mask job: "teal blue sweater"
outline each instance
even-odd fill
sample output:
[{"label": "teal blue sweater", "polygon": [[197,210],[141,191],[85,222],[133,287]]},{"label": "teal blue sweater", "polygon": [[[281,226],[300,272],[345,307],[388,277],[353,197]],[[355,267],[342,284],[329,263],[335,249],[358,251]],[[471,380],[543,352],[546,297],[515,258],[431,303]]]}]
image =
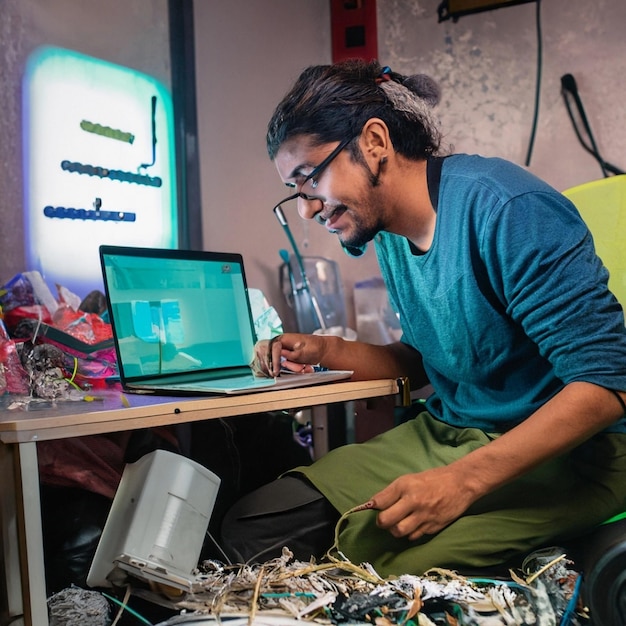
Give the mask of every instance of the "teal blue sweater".
[{"label": "teal blue sweater", "polygon": [[[433,244],[428,252],[420,255],[405,238],[385,232],[375,236],[376,251],[392,304],[399,314],[404,341],[421,352],[427,373],[435,392],[427,401],[427,408],[437,418],[452,425],[477,427],[490,432],[503,432],[526,418],[570,381],[586,381],[617,390],[626,390],[626,332],[622,308],[607,288],[608,273],[596,255],[590,233],[573,205],[561,194],[521,168],[504,160],[454,154],[443,161],[437,203],[437,220]],[[610,429],[626,433],[626,418]]]}]

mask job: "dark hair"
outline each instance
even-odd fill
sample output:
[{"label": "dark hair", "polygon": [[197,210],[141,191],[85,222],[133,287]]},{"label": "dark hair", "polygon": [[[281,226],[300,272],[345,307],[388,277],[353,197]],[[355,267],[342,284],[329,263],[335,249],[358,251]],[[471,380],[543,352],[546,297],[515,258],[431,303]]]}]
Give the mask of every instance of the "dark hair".
[{"label": "dark hair", "polygon": [[430,109],[439,101],[439,89],[432,79],[424,75],[404,76],[381,66],[375,61],[350,60],[330,65],[311,66],[305,69],[277,107],[268,125],[267,140],[268,153],[272,161],[284,142],[298,135],[309,135],[317,144],[341,141],[359,135],[367,119],[378,117],[387,124],[394,150],[410,159],[417,160],[436,153],[440,143],[440,134]]}]

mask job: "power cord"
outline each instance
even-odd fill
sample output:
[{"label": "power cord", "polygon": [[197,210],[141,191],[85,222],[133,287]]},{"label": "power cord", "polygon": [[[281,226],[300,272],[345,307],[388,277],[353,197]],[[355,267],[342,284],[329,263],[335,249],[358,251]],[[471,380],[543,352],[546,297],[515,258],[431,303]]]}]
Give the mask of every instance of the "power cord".
[{"label": "power cord", "polygon": [[[617,175],[626,173],[624,171],[605,161],[601,156],[594,137],[581,99],[578,90],[576,82],[572,74],[566,74],[561,77],[561,91],[566,108],[577,137],[580,143],[585,150],[594,157],[600,166],[603,176],[607,177],[611,174]],[[580,120],[589,140],[589,145],[584,139],[578,126],[571,104],[570,100],[574,101]]]},{"label": "power cord", "polygon": [[542,77],[543,52],[541,18],[541,0],[536,0],[536,22],[537,44],[537,59],[536,80],[535,97],[534,112],[528,149],[525,163],[526,167],[530,165],[531,158],[537,129],[540,104],[540,97]]}]

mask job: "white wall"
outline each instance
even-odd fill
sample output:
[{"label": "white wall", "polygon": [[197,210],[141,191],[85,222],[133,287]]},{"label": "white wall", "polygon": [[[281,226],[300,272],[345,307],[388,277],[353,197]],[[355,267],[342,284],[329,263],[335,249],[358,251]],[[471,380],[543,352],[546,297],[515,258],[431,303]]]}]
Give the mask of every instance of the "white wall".
[{"label": "white wall", "polygon": [[[270,208],[287,193],[266,155],[264,143],[266,125],[273,109],[297,75],[306,65],[331,62],[329,0],[195,0],[198,104],[205,248],[241,251],[247,261],[249,285],[261,288],[286,318],[278,287],[279,248],[288,248],[287,241]],[[438,24],[436,10],[440,0],[377,0],[379,60],[404,73],[427,72],[439,81],[443,94],[439,109],[446,140],[455,150],[501,156],[523,165],[526,157],[533,115],[537,51],[535,3],[505,8]],[[598,145],[605,159],[624,169],[626,165],[626,83],[618,79],[626,71],[625,0],[543,0],[541,7],[543,34],[543,74],[538,131],[529,169],[561,190],[602,176],[596,162],[578,145],[560,94],[560,77],[567,72],[575,75]],[[303,253],[339,260],[350,314],[353,282],[379,273],[372,248],[358,261],[344,255],[336,241],[319,226],[302,222],[293,211],[289,223]]]},{"label": "white wall", "polygon": [[[262,289],[286,323],[291,319],[278,289],[279,248],[289,249],[287,238],[272,212],[273,205],[288,194],[266,152],[265,131],[274,108],[305,66],[331,62],[329,0],[264,0],[260,2],[245,0],[196,0],[195,7],[197,100],[203,207],[203,235],[205,249],[241,252],[244,256],[249,286]],[[315,223],[305,223],[298,217],[295,207],[285,207],[290,226],[302,254],[321,256],[340,261],[344,287],[349,294],[355,278],[379,273],[372,250],[361,260],[350,259],[342,251],[336,239]]]}]

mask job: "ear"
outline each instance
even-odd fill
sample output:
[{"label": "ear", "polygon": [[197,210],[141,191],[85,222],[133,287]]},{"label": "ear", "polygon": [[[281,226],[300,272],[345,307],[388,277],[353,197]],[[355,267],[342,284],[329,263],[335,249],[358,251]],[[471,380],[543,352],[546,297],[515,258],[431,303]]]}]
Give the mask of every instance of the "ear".
[{"label": "ear", "polygon": [[363,126],[359,141],[362,152],[366,159],[378,162],[383,158],[387,157],[392,150],[392,144],[390,139],[388,127],[384,121],[378,118],[370,118]]}]

